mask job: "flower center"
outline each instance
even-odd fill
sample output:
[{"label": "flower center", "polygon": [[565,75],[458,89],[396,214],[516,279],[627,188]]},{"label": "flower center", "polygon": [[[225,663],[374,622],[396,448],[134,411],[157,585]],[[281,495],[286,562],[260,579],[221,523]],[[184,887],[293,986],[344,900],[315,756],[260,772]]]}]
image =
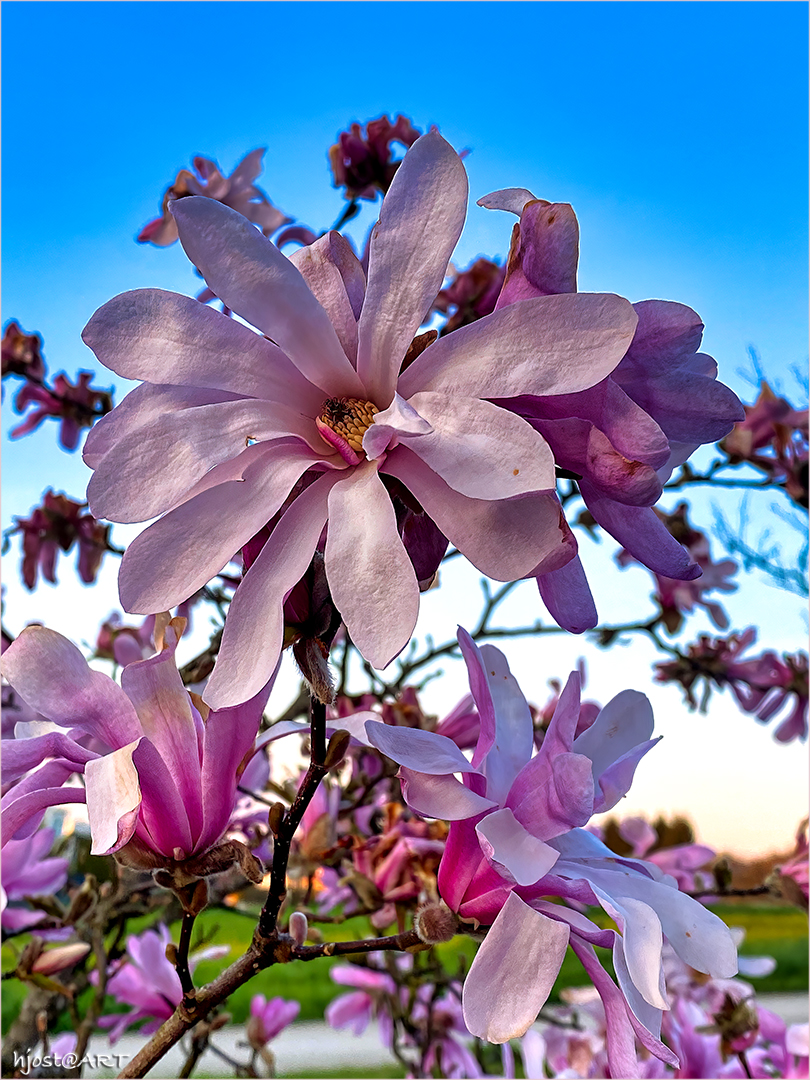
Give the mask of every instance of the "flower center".
[{"label": "flower center", "polygon": [[373,421],[374,415],[379,412],[379,408],[370,401],[354,398],[342,397],[328,399],[323,403],[321,415],[316,419],[316,425],[322,436],[341,453],[344,458],[352,464],[356,464],[363,450],[362,443],[363,435]]}]

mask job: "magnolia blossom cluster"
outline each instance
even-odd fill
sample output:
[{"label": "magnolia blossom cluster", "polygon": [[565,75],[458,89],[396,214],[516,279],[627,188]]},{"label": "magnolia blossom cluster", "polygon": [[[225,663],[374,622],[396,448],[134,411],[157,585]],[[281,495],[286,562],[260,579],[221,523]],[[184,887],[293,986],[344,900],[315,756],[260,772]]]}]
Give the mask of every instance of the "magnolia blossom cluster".
[{"label": "magnolia blossom cluster", "polygon": [[48,489],[44,494],[42,504],[34,509],[28,518],[15,517],[15,523],[9,535],[16,533],[22,537],[22,577],[27,588],[32,591],[36,586],[39,573],[51,584],[56,584],[56,561],[60,551],[67,553],[75,546],[78,552],[77,568],[80,579],[86,584],[94,583],[104,555],[109,548],[110,527],[98,521],[86,511],[86,503],[81,503]]},{"label": "magnolia blossom cluster", "polygon": [[806,653],[786,654],[781,656],[768,649],[757,657],[745,658],[741,655],[756,641],[756,629],[750,627],[741,634],[732,634],[725,638],[712,639],[703,635],[674,660],[656,664],[656,680],[660,682],[677,682],[683,687],[687,700],[692,707],[697,707],[696,687],[703,683],[701,710],[705,709],[712,687],[730,687],[740,707],[765,724],[782,714],[774,735],[780,743],[807,738],[809,701],[808,682],[808,658]]}]

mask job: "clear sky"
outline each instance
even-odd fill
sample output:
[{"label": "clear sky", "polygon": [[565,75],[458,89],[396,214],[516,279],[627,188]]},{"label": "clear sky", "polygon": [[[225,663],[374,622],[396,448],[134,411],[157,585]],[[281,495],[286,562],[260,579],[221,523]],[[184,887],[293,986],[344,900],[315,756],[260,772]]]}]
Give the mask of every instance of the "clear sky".
[{"label": "clear sky", "polygon": [[[226,173],[255,146],[268,146],[261,186],[284,212],[319,231],[338,217],[343,199],[330,186],[326,150],[348,123],[403,112],[421,129],[435,123],[455,147],[468,149],[472,209],[455,260],[464,267],[478,254],[505,255],[513,219],[475,207],[475,199],[501,186],[526,186],[539,197],[573,203],[581,225],[580,289],[679,300],[697,309],[707,325],[703,348],[718,359],[722,379],[749,400],[747,347],[757,347],[768,376],[796,397],[790,366],[807,363],[807,222],[807,4],[794,2],[162,3],[3,3],[3,316],[43,335],[50,373],[97,368],[78,335],[94,309],[130,287],[162,287],[192,294],[199,287],[179,246],[163,251],[133,242],[176,173],[198,153],[216,159]],[[806,749],[774,746],[768,733],[718,695],[707,718],[684,713],[675,688],[651,691],[664,741],[645,762],[625,811],[691,811],[706,841],[745,852],[787,845],[806,804]],[[506,647],[528,696],[543,702],[548,677],[565,675],[580,654],[588,658],[591,696],[604,701],[627,685],[648,691],[651,652],[642,646],[600,653],[587,640],[552,640]],[[45,587],[28,599],[17,582],[17,545],[4,565],[10,629],[39,618],[79,641],[92,640],[98,623],[115,605],[113,560],[96,590],[80,590],[65,562],[60,589]],[[57,450],[53,423],[15,445],[4,438],[3,527],[35,505],[47,485],[81,498],[89,475],[79,456]],[[735,628],[758,622],[763,646],[796,650],[806,636],[801,602],[745,575],[740,592],[726,602]],[[614,568],[611,545],[583,546],[602,614],[614,620],[646,609],[649,575]],[[427,597],[420,627],[440,634],[475,618],[475,580],[452,568],[445,588]],[[432,683],[428,699],[438,711],[459,696],[463,684],[457,665],[444,685]],[[532,621],[542,609],[529,585],[509,611],[515,622]],[[754,528],[777,527],[765,501],[751,506]],[[695,519],[710,525],[714,495],[696,501]],[[95,382],[124,394],[126,385],[102,370]],[[360,240],[375,214],[368,207],[352,232]],[[689,623],[690,634],[711,629],[700,615]],[[8,392],[2,409],[5,432],[13,420]]]}]

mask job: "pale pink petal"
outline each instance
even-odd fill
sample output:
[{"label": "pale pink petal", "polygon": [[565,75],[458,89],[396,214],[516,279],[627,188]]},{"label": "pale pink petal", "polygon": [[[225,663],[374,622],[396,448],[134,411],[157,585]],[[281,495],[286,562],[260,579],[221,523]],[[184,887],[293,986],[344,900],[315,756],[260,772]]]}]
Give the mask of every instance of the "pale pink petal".
[{"label": "pale pink petal", "polygon": [[158,751],[183,801],[193,837],[199,835],[203,819],[202,802],[203,794],[200,783],[200,749],[196,726],[192,715],[190,699],[177,669],[175,656],[178,640],[174,625],[166,627],[164,648],[156,655],[125,667],[121,674],[121,685],[135,707],[144,734]]},{"label": "pale pink petal", "polygon": [[[479,649],[488,691],[494,712],[496,728],[494,744],[484,760],[483,768],[487,781],[487,794],[503,806],[514,780],[531,757],[533,746],[531,713],[527,702],[501,651],[491,644],[484,644]],[[477,706],[480,692],[477,688],[474,692]]]},{"label": "pale pink petal", "polygon": [[[284,640],[283,600],[308,567],[326,521],[328,494],[340,474],[331,473],[322,476],[297,496],[281,518],[235,593],[227,616],[217,663],[204,691],[204,699],[214,710],[236,704],[241,699],[256,694],[268,680],[278,660]],[[254,631],[259,624],[263,630],[260,634]]]},{"label": "pale pink petal", "polygon": [[593,813],[601,813],[611,809],[625,796],[631,787],[636,768],[642,757],[659,742],[662,736],[641,743],[630,750],[607,767],[598,777],[598,794],[593,807]]},{"label": "pale pink petal", "polygon": [[636,315],[628,301],[612,294],[585,294],[579,293],[535,298],[510,305],[435,341],[406,369],[399,381],[398,392],[408,400],[418,391],[430,390],[486,398],[569,393],[588,388],[609,375],[626,353],[636,326]]},{"label": "pale pink petal", "polygon": [[[279,347],[240,323],[190,297],[160,290],[145,289],[126,292],[112,299],[95,313],[83,332],[83,339],[106,367],[129,379],[229,391],[244,396],[273,400],[315,412],[323,398],[323,392],[307,380]],[[208,199],[209,206],[218,205]]]},{"label": "pale pink petal", "polygon": [[38,713],[64,727],[74,727],[103,739],[111,748],[124,745],[141,734],[140,724],[132,704],[118,685],[102,672],[92,670],[77,647],[55,631],[39,626],[30,626],[25,628],[4,653],[0,662],[3,673],[20,697]]},{"label": "pale pink petal", "polygon": [[701,575],[702,571],[686,550],[671,534],[652,508],[629,506],[617,502],[605,496],[595,487],[584,479],[579,482],[580,491],[593,518],[641,562],[655,573],[681,580],[693,580]]},{"label": "pale pink petal", "polygon": [[371,234],[367,291],[359,325],[358,371],[371,396],[380,407],[386,407],[392,398],[401,361],[442,286],[451,254],[462,231],[466,210],[468,187],[465,169],[457,153],[437,132],[431,132],[418,139],[406,154],[383,201],[379,219]]},{"label": "pale pink petal", "polygon": [[507,879],[523,886],[533,885],[548,873],[559,857],[559,853],[532,834],[517,820],[510,809],[502,808],[484,817],[475,827],[486,858]]},{"label": "pale pink petal", "polygon": [[472,765],[478,769],[493,745],[496,737],[497,723],[494,704],[484,661],[480,650],[468,632],[459,626],[457,635],[459,645],[467,670],[469,683],[474,703],[480,719],[479,735],[472,759]]},{"label": "pale pink petal", "polygon": [[643,693],[626,689],[614,697],[600,712],[596,719],[573,743],[574,752],[588,757],[593,763],[593,773],[596,781],[609,766],[642,743],[646,743],[652,736],[654,720],[650,702]]},{"label": "pale pink petal", "polygon": [[276,443],[245,470],[243,481],[228,481],[202,491],[171,511],[140,534],[130,545],[123,559],[119,577],[119,590],[122,604],[126,611],[148,614],[170,609],[189,597],[222,569],[240,549],[280,508],[296,481],[314,462],[314,453],[307,448]]},{"label": "pale pink petal", "polygon": [[237,400],[237,395],[218,390],[181,386],[156,385],[149,383],[144,383],[129,392],[113,411],[98,420],[87,434],[82,453],[83,461],[94,470],[108,452],[122,439],[139,429],[151,424],[165,413],[219,402]]},{"label": "pale pink petal", "polygon": [[544,438],[520,417],[485,401],[439,393],[417,393],[408,403],[434,428],[431,433],[400,436],[402,442],[453,489],[473,499],[500,500],[527,493],[556,489],[556,478],[553,456]]},{"label": "pale pink petal", "polygon": [[538,576],[536,580],[541,597],[550,614],[561,627],[571,633],[579,634],[598,625],[598,616],[593,597],[580,559],[577,554],[569,563],[557,570]]},{"label": "pale pink petal", "polygon": [[579,228],[575,213],[569,204],[549,203],[538,200],[524,206],[517,232],[513,239],[504,282],[496,307],[501,308],[508,304],[527,299],[533,296],[576,292],[579,249]]},{"label": "pale pink petal", "polygon": [[305,377],[332,396],[365,396],[364,388],[341,346],[329,318],[291,262],[240,214],[211,199],[190,197],[174,201],[172,206],[183,247],[214,293],[230,308],[264,333],[283,350]]},{"label": "pale pink petal", "polygon": [[544,200],[537,200],[529,190],[515,187],[497,190],[477,200],[477,205],[488,209],[508,211],[520,217],[526,204],[535,201],[544,202]]},{"label": "pale pink petal", "polygon": [[523,496],[501,501],[471,499],[452,489],[408,448],[400,445],[388,455],[381,470],[401,480],[417,499],[445,536],[483,573],[496,580],[509,581],[564,566],[576,554],[576,547],[556,496],[550,493]]},{"label": "pale pink petal", "polygon": [[410,807],[424,816],[450,821],[472,818],[497,805],[491,800],[476,794],[451,775],[432,775],[402,767],[399,774],[402,782],[403,798]]},{"label": "pale pink petal", "polygon": [[329,495],[329,522],[325,552],[325,568],[332,597],[354,643],[363,655],[374,667],[383,668],[408,644],[415,625],[419,607],[419,589],[413,569],[398,533],[394,508],[373,462],[364,462],[345,479],[334,484]]},{"label": "pale pink petal", "polygon": [[363,436],[363,447],[369,459],[379,458],[390,445],[395,446],[401,437],[430,434],[433,429],[431,424],[419,414],[413,406],[395,393],[390,406],[375,415],[372,423]]},{"label": "pale pink petal", "polygon": [[476,772],[475,768],[451,739],[422,729],[388,725],[376,719],[365,723],[365,728],[370,744],[397,763],[417,772],[436,775],[451,774],[458,772]]},{"label": "pale pink petal", "polygon": [[138,739],[88,764],[85,774],[88,815],[92,840],[91,854],[102,855],[118,850],[131,838],[136,828],[138,813],[142,799],[138,773],[131,757],[142,740]]},{"label": "pale pink petal", "polygon": [[[660,1010],[667,1010],[669,1006],[663,984],[663,967],[662,963],[663,933],[660,920],[651,906],[633,898],[616,899],[608,896],[595,887],[594,891],[599,898],[604,908],[620,929],[622,936],[620,950],[626,963],[629,979],[647,1003]],[[626,993],[621,973],[617,971],[618,983]]]},{"label": "pale pink petal", "polygon": [[332,451],[318,433],[313,420],[286,406],[254,399],[242,399],[164,413],[120,439],[109,453],[98,463],[88,486],[88,501],[95,517],[120,522],[141,522],[164,512],[176,503],[192,485],[213,467],[238,455],[252,439],[262,443],[292,435],[312,451],[310,458],[331,457]]},{"label": "pale pink petal", "polygon": [[470,1033],[490,1042],[501,1043],[524,1034],[534,1021],[550,993],[562,963],[569,937],[568,925],[548,918],[533,910],[514,894],[510,893],[502,909],[479,949],[464,983],[462,1002],[464,1019]]},{"label": "pale pink petal", "polygon": [[354,363],[357,355],[357,319],[361,310],[365,291],[365,275],[361,265],[346,239],[335,231],[330,231],[310,245],[300,248],[290,256],[290,260],[299,271],[315,297],[328,314],[346,356]]}]

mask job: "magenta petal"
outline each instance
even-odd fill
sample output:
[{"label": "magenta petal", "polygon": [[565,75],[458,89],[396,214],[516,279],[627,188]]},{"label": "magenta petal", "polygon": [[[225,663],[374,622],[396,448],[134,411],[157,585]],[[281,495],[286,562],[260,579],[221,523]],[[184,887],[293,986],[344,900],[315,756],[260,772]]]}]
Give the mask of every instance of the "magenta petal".
[{"label": "magenta petal", "polygon": [[533,885],[548,873],[559,857],[559,853],[532,834],[518,821],[510,809],[502,808],[484,817],[475,827],[486,858],[506,879],[522,886]]},{"label": "magenta petal", "polygon": [[374,667],[383,668],[407,645],[415,626],[419,608],[419,590],[413,568],[398,533],[394,508],[373,462],[365,462],[352,471],[349,476],[334,484],[329,494],[329,521],[325,551],[325,568],[332,596],[355,645]]},{"label": "magenta petal", "polygon": [[576,547],[556,496],[548,492],[500,501],[471,499],[453,490],[409,449],[399,446],[388,455],[381,471],[398,477],[414,495],[437,526],[477,569],[496,580],[507,581],[525,577],[542,565],[544,571],[564,565],[575,555]]},{"label": "magenta petal", "polygon": [[160,290],[144,289],[124,293],[111,300],[96,312],[81,335],[104,365],[123,377],[154,383],[203,388],[230,392],[246,397],[267,399],[315,411],[323,399],[323,392],[307,380],[277,345],[234,320],[190,297]]},{"label": "magenta petal", "polygon": [[549,612],[559,626],[571,633],[579,634],[598,626],[598,615],[590,588],[580,559],[578,555],[564,566],[557,570],[540,575],[536,579],[540,595]]},{"label": "magenta petal", "polygon": [[125,667],[121,675],[122,687],[136,709],[144,734],[154,746],[164,762],[179,793],[188,816],[192,837],[197,837],[202,829],[203,814],[202,807],[203,790],[200,781],[200,749],[197,731],[192,715],[190,699],[177,669],[175,655],[178,640],[174,627],[166,627],[164,649],[156,655]]},{"label": "magenta petal", "polygon": [[439,775],[476,771],[452,739],[422,729],[390,725],[377,721],[366,721],[365,728],[370,744],[399,764],[422,773]]},{"label": "magenta petal", "polygon": [[442,286],[451,254],[462,231],[466,210],[468,185],[465,169],[456,151],[435,131],[420,137],[406,154],[383,201],[378,221],[371,233],[367,292],[359,323],[358,372],[373,399],[384,409],[392,398],[401,361]]},{"label": "magenta petal", "polygon": [[[18,797],[15,796],[16,788],[9,792],[3,801],[2,818],[2,838],[3,844],[13,839],[18,839],[29,833],[22,830],[35,817],[40,818],[44,810],[49,807],[63,804],[85,802],[85,790],[81,788],[61,787],[45,787],[30,791]],[[15,835],[20,832],[20,837]]]},{"label": "magenta petal", "polygon": [[41,626],[26,627],[3,655],[0,663],[3,673],[20,697],[38,713],[63,727],[75,727],[102,739],[111,747],[124,745],[141,734],[140,725],[132,704],[121,689],[105,674],[92,670],[78,648],[60,634]]},{"label": "magenta petal", "polygon": [[606,497],[584,479],[579,484],[581,493],[591,514],[598,523],[641,562],[655,573],[681,580],[693,580],[701,575],[700,568],[687,551],[670,533],[651,508],[627,506]]},{"label": "magenta petal", "polygon": [[56,757],[67,763],[76,764],[76,772],[82,772],[86,762],[98,756],[97,752],[86,749],[64,734],[57,732],[49,732],[44,735],[21,739],[4,739],[2,747],[2,782],[4,786],[10,782],[18,779],[30,770],[40,764],[47,758]]},{"label": "magenta petal", "polygon": [[[204,699],[214,710],[238,704],[240,698],[258,693],[270,677],[280,656],[284,640],[283,602],[286,596],[303,575],[309,565],[326,521],[328,495],[340,473],[328,473],[318,479],[295,498],[282,517],[236,591],[228,612],[217,662],[204,692]],[[262,634],[254,633],[256,625],[262,625]]]},{"label": "magenta petal", "polygon": [[511,892],[478,951],[465,981],[462,998],[464,1020],[471,1033],[490,1042],[501,1043],[524,1034],[534,1021],[550,993],[562,963],[569,937],[569,926],[535,912]]},{"label": "magenta petal", "polygon": [[419,814],[448,821],[455,821],[472,818],[496,806],[495,802],[476,794],[451,775],[433,775],[402,767],[399,774],[402,782],[403,797],[408,805]]},{"label": "magenta petal", "polygon": [[188,197],[174,202],[171,207],[178,225],[181,243],[192,262],[201,272],[210,288],[226,305],[264,333],[281,348],[305,377],[331,395],[365,396],[364,388],[342,348],[328,316],[291,262],[239,213],[210,198]]},{"label": "magenta petal", "polygon": [[[583,827],[594,813],[594,783],[590,760],[583,755],[572,753],[560,753],[548,759],[537,756],[527,766],[524,781],[530,789],[527,795],[518,801],[510,796],[509,805],[513,808],[515,816],[532,834],[543,840],[549,840],[572,828]],[[534,769],[530,768],[535,761],[542,763]]]},{"label": "magenta petal", "polygon": [[240,549],[279,509],[295,482],[312,463],[315,456],[308,448],[274,444],[245,470],[243,481],[228,481],[202,491],[175,508],[140,534],[130,545],[122,562],[119,578],[121,601],[126,611],[148,614],[169,609],[184,601],[222,569]]}]

